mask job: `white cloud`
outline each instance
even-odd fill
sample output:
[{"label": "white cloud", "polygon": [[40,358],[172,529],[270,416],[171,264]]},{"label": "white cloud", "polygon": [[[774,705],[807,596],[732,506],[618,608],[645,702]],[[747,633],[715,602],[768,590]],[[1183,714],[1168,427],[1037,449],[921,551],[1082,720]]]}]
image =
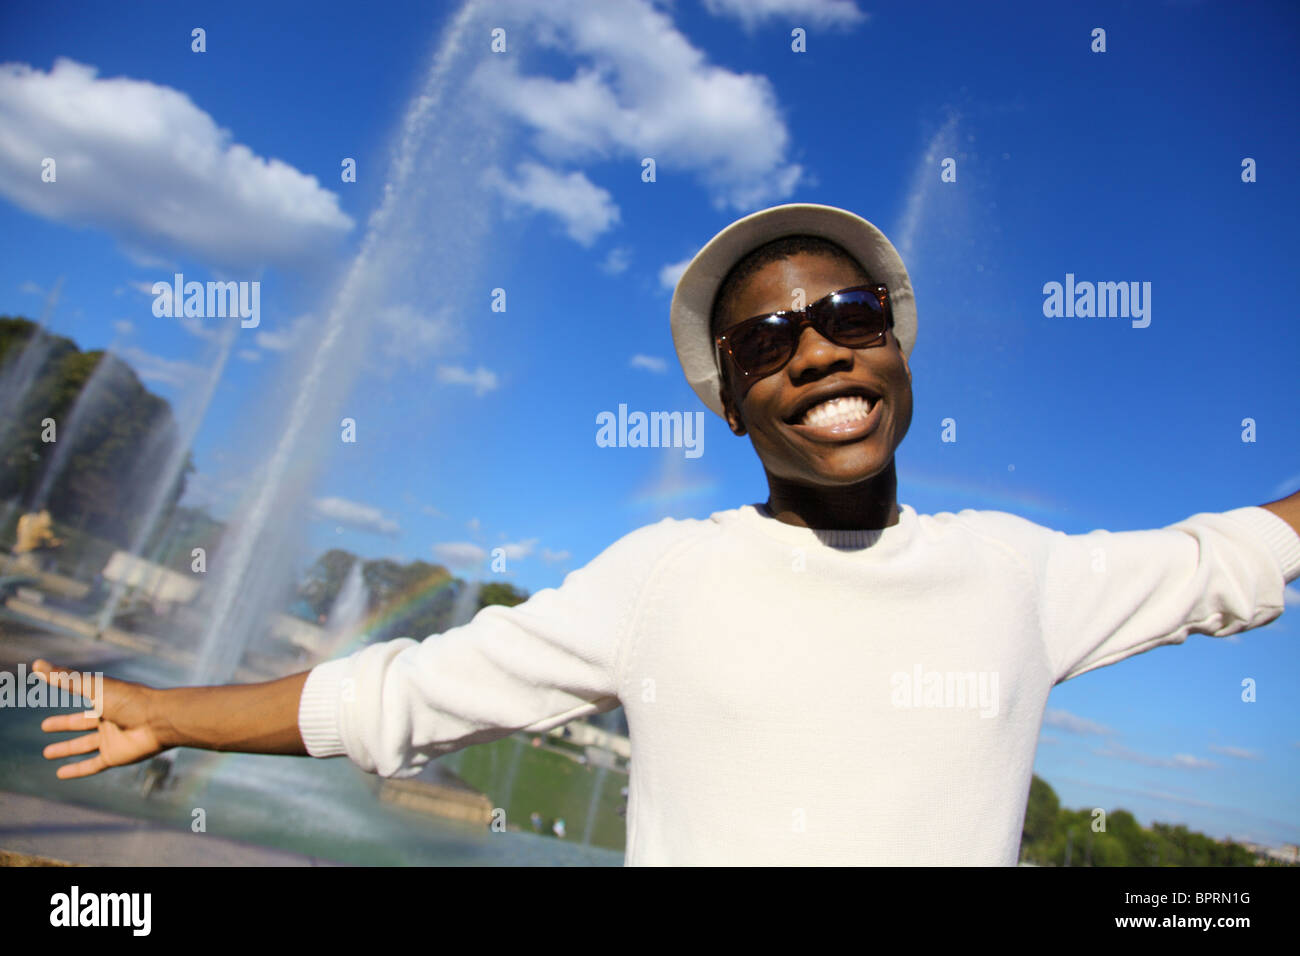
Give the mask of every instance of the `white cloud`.
[{"label": "white cloud", "polygon": [[544,547],[540,554],[541,559],[548,564],[563,562],[571,559],[571,553],[566,550],[554,551]]},{"label": "white cloud", "polygon": [[630,263],[630,250],[624,247],[615,247],[610,250],[600,267],[603,272],[610,275],[618,275],[625,271]]},{"label": "white cloud", "polygon": [[1055,709],[1047,709],[1044,715],[1043,725],[1056,728],[1073,734],[1106,736],[1115,732],[1111,729],[1063,710]]},{"label": "white cloud", "polygon": [[1300,607],[1300,587],[1293,584],[1288,584],[1284,590],[1284,605],[1291,607]]},{"label": "white cloud", "polygon": [[653,372],[661,374],[667,372],[668,364],[663,358],[637,354],[631,358],[629,365],[634,368],[641,368]]},{"label": "white cloud", "polygon": [[[471,82],[499,110],[518,119],[533,131],[536,148],[553,163],[617,160],[624,163],[654,158],[658,172],[694,173],[711,194],[714,207],[747,210],[790,196],[803,175],[801,167],[786,160],[791,140],[771,82],[762,75],[736,73],[716,65],[647,0],[584,0],[541,4],[527,0],[511,0],[493,7],[497,20],[515,13],[524,23],[533,44],[590,62],[579,65],[571,78],[557,79],[543,75],[524,75],[515,57],[484,57]],[[664,188],[655,183],[641,188]]]},{"label": "white cloud", "polygon": [[439,518],[446,517],[446,515],[435,507],[428,505],[421,505],[420,508],[421,513],[431,517]]},{"label": "white cloud", "polygon": [[481,523],[479,518],[475,517],[466,522],[466,527],[473,533],[478,535],[481,531]]},{"label": "white cloud", "polygon": [[481,547],[471,542],[448,542],[433,545],[432,550],[438,560],[450,567],[458,567],[462,568],[480,565],[486,560],[487,552]]},{"label": "white cloud", "polygon": [[1204,769],[1213,768],[1218,765],[1206,759],[1186,754],[1175,754],[1171,761],[1172,765],[1176,767],[1192,769]]},{"label": "white cloud", "polygon": [[237,352],[237,356],[244,361],[253,362],[261,361],[262,355],[256,349],[241,349]]},{"label": "white cloud", "polygon": [[852,27],[867,21],[868,15],[859,10],[853,0],[704,0],[704,7],[711,15],[732,17],[738,20],[746,30],[752,30],[765,21],[778,19],[788,21],[789,26],[840,27]]},{"label": "white cloud", "polygon": [[1230,746],[1223,746],[1211,744],[1208,748],[1210,751],[1224,755],[1246,760],[1253,760],[1257,761],[1263,759],[1261,755],[1249,749]]},{"label": "white cloud", "polygon": [[170,385],[179,388],[191,385],[204,371],[201,367],[187,361],[168,359],[147,352],[135,346],[117,349],[118,356],[130,364],[142,381]]},{"label": "white cloud", "polygon": [[569,236],[582,245],[589,246],[620,219],[619,210],[608,191],[595,185],[581,171],[564,174],[531,161],[522,161],[515,168],[517,182],[510,182],[498,168],[490,167],[483,175],[484,184],[495,189],[511,201],[532,210],[548,212],[561,219]]},{"label": "white cloud", "polygon": [[676,285],[694,257],[694,255],[678,262],[664,265],[659,272],[659,280],[662,287],[669,290],[675,290]]},{"label": "white cloud", "polygon": [[480,396],[498,387],[498,380],[495,373],[481,366],[472,372],[458,366],[439,366],[436,371],[436,377],[439,382],[446,384],[470,385],[474,387],[476,395]]},{"label": "white cloud", "polygon": [[428,314],[403,303],[380,309],[375,315],[376,342],[379,354],[388,360],[416,363],[451,344],[455,338],[451,309],[442,308],[435,314]]},{"label": "white cloud", "polygon": [[385,517],[380,510],[370,506],[337,497],[325,497],[312,500],[312,509],[317,517],[362,531],[388,536],[396,536],[400,531],[400,524]]},{"label": "white cloud", "polygon": [[263,349],[279,352],[289,351],[298,344],[315,319],[309,313],[299,316],[290,322],[287,327],[277,331],[265,328],[265,321],[255,335],[254,340],[257,346]]},{"label": "white cloud", "polygon": [[43,295],[44,291],[34,282],[29,280],[21,283],[19,290],[21,293],[35,295]]},{"label": "white cloud", "polygon": [[132,334],[134,330],[134,324],[128,320],[122,319],[113,322],[113,330],[120,336],[126,336]]},{"label": "white cloud", "polygon": [[1094,748],[1093,752],[1100,756],[1120,759],[1148,766],[1183,769],[1210,769],[1219,766],[1206,759],[1186,754],[1177,754],[1170,758],[1153,756],[1132,750],[1122,745],[1116,743],[1100,748]]},{"label": "white cloud", "polygon": [[210,324],[211,320],[206,322],[202,319],[191,316],[180,316],[173,320],[191,335],[206,341],[215,342],[221,337],[218,326]]},{"label": "white cloud", "polygon": [[[0,192],[24,210],[54,221],[102,228],[138,254],[183,252],[209,264],[248,269],[271,263],[297,263],[326,251],[354,225],[339,208],[337,195],[323,188],[316,179],[277,159],[265,159],[237,142],[186,95],[172,88],[125,77],[100,79],[94,67],[60,57],[48,73],[17,62],[0,66]],[[46,184],[37,173],[46,157],[55,159],[57,180]]]},{"label": "white cloud", "polygon": [[504,551],[505,557],[509,560],[521,560],[531,555],[537,544],[539,539],[534,538],[512,543],[508,543],[502,546]]}]

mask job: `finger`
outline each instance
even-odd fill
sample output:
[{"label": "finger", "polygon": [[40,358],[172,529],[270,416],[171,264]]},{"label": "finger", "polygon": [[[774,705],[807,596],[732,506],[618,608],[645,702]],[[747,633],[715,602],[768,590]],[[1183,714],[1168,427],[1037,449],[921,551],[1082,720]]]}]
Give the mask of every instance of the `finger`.
[{"label": "finger", "polygon": [[35,662],[32,667],[32,671],[54,687],[61,689],[71,689],[72,673],[68,668],[56,667],[42,659]]},{"label": "finger", "polygon": [[45,677],[50,671],[54,669],[50,663],[43,659],[38,659],[31,665],[31,672],[37,674],[43,678],[49,680]]},{"label": "finger", "polygon": [[48,759],[56,759],[88,753],[99,749],[99,733],[96,732],[79,737],[51,744],[44,748],[43,755]]},{"label": "finger", "polygon": [[32,667],[32,672],[39,676],[56,689],[74,692],[84,700],[94,705],[93,688],[89,680],[83,678],[82,674],[66,668],[55,667],[45,660],[36,660]]},{"label": "finger", "polygon": [[107,765],[102,755],[98,755],[92,759],[62,766],[56,771],[56,776],[61,779],[70,779],[92,775],[106,768]]},{"label": "finger", "polygon": [[97,729],[99,719],[91,712],[80,714],[67,714],[52,716],[43,720],[40,726],[43,731],[50,732],[77,732]]}]

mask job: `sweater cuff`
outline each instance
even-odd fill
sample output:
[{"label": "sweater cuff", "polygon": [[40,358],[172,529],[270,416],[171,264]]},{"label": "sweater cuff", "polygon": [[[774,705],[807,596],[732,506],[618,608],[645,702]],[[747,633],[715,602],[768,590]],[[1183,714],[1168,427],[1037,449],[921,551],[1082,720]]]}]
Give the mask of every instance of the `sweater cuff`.
[{"label": "sweater cuff", "polygon": [[312,669],[304,685],[300,700],[298,715],[299,732],[309,755],[318,758],[346,755],[339,722],[342,685],[352,663],[349,657],[320,664]]},{"label": "sweater cuff", "polygon": [[1251,506],[1225,512],[1230,516],[1250,526],[1266,542],[1281,568],[1283,578],[1288,583],[1300,577],[1300,538],[1290,524],[1270,511],[1259,506]]}]

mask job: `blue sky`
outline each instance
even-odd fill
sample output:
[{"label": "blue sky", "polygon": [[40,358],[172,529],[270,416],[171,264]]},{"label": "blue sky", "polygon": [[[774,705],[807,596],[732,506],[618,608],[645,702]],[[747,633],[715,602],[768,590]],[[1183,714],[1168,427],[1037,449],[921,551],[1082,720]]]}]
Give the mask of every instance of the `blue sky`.
[{"label": "blue sky", "polygon": [[[565,3],[480,3],[452,43],[446,26],[460,4],[225,4],[181,11],[168,4],[26,6],[0,11],[1,227],[10,240],[0,267],[0,311],[37,317],[62,279],[50,326],[86,348],[115,348],[157,392],[181,404],[215,356],[218,321],[155,318],[148,285],[172,277],[261,281],[261,325],[241,331],[193,446],[199,474],[187,499],[226,517],[245,494],[365,235],[436,54],[445,58],[436,114],[418,126],[417,159],[367,287],[383,290],[345,326],[357,346],[333,372],[337,407],[358,421],[358,443],[320,445],[304,465],[313,504],[301,555],[338,545],[364,555],[456,562],[459,573],[488,577],[487,551],[507,546],[508,578],[530,591],[555,585],[618,537],[664,516],[697,517],[767,497],[753,448],[705,410],[704,451],[597,447],[595,415],[616,409],[704,411],[677,367],[666,317],[676,274],[708,238],[737,216],[783,200],[844,205],[881,226],[905,256],[918,300],[914,423],[898,454],[899,499],[921,512],[1002,509],[1071,533],[1161,527],[1194,513],[1268,502],[1300,488],[1300,429],[1294,397],[1300,334],[1291,318],[1298,190],[1287,163],[1297,152],[1295,47],[1300,16],[1291,4],[885,4],[816,0]],[[1213,833],[1278,843],[1300,841],[1300,705],[1289,690],[1300,663],[1297,620],[1290,615],[1234,641],[1194,637],[1056,688],[1036,765],[1070,806],[1118,806]],[[1043,285],[1081,280],[1151,282],[1151,320],[1045,317]],[[58,183],[40,183],[40,158],[58,157]],[[490,52],[490,27],[506,28],[506,53]],[[1259,681],[1258,702],[1239,701],[1243,677]],[[940,421],[957,419],[958,442],[940,442]],[[791,28],[805,28],[808,52],[791,51]],[[357,160],[357,182],[340,181],[342,158]],[[940,182],[942,159],[956,159],[957,182]],[[191,51],[192,28],[206,30],[206,53]],[[656,181],[641,181],[643,157],[656,159]],[[1257,441],[1241,441],[1243,417],[1256,421]],[[1106,30],[1106,52],[1090,51],[1095,27]],[[506,312],[491,311],[494,288],[506,289]],[[1241,181],[1245,157],[1256,161],[1257,182]]]}]

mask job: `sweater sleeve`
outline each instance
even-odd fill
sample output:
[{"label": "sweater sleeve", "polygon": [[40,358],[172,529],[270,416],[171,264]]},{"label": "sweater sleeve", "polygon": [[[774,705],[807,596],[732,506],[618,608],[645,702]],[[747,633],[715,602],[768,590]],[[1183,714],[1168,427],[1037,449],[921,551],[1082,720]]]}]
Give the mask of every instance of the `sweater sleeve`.
[{"label": "sweater sleeve", "polygon": [[1181,644],[1192,632],[1221,638],[1270,623],[1283,613],[1286,583],[1300,576],[1300,538],[1286,522],[1262,507],[1246,507],[1220,513],[1200,513],[1161,529],[1118,532],[1095,530],[1085,534],[1070,534],[1045,528],[1014,515],[984,511],[981,531],[1015,551],[1036,583],[1040,633],[1058,683],[1164,644]]},{"label": "sweater sleeve", "polygon": [[1263,508],[1247,507],[1221,513],[1200,513],[1162,529],[1124,532],[1093,531],[1079,536],[1052,531],[1046,551],[1039,607],[1042,632],[1058,683],[1164,644],[1181,644],[1191,632],[1221,638],[1270,623],[1283,613],[1285,584],[1300,575],[1300,539],[1285,521]]},{"label": "sweater sleeve", "polygon": [[346,755],[362,769],[388,777],[413,776],[430,759],[518,731],[543,731],[580,717],[611,710],[619,704],[621,652],[635,618],[641,587],[667,546],[692,523],[668,519],[624,535],[584,567],[569,573],[558,588],[543,589],[513,608],[494,605],[481,609],[470,622],[418,642],[406,637],[368,646],[348,657],[320,664],[310,672],[299,703],[299,728],[309,754],[315,757]]}]

